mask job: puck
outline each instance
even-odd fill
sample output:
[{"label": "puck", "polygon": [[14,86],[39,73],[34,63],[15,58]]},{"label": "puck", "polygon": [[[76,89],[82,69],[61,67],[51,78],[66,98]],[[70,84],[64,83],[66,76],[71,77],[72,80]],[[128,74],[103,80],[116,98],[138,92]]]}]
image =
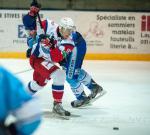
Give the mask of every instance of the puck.
[{"label": "puck", "polygon": [[119,127],[113,127],[113,130],[119,130]]}]

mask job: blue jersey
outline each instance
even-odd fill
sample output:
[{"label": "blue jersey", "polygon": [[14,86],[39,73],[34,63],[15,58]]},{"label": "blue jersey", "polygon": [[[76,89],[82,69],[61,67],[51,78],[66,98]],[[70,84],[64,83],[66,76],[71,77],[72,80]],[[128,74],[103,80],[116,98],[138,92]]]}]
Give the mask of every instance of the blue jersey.
[{"label": "blue jersey", "polygon": [[28,14],[26,14],[23,18],[22,20],[26,30],[35,30],[36,28],[36,17],[32,16],[31,16]]},{"label": "blue jersey", "polygon": [[[16,118],[18,123],[20,123],[17,127],[19,134],[22,134],[27,135],[31,134],[40,122],[40,112],[38,108],[36,106],[36,100],[32,99],[32,97],[25,91],[23,86],[21,82],[15,77],[10,73],[0,66],[0,106],[0,121],[5,121],[6,117],[10,114],[13,114]],[[26,113],[26,117],[25,115]],[[31,119],[32,117],[32,121]]]},{"label": "blue jersey", "polygon": [[84,39],[81,35],[81,34],[77,32],[73,32],[72,35],[73,40],[75,44],[75,46],[72,52],[73,53],[70,53],[69,57],[67,57],[66,63],[65,65],[67,78],[70,79],[77,79],[80,72],[80,70],[82,66],[83,60],[86,53],[87,48],[86,47],[86,43]]},{"label": "blue jersey", "polygon": [[[25,28],[27,31],[36,30],[36,17],[32,16],[31,16],[28,14],[26,14],[23,18],[22,20]],[[29,35],[27,38],[27,44],[29,48],[32,48],[33,44],[37,43],[37,37],[35,36],[34,38]]]}]

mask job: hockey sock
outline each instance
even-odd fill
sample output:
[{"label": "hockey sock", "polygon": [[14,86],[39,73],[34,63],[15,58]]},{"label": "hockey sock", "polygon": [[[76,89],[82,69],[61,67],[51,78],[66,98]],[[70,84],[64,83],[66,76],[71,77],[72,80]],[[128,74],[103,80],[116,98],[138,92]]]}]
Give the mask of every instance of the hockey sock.
[{"label": "hockey sock", "polygon": [[55,102],[61,103],[62,101],[62,99],[64,91],[64,85],[59,86],[57,85],[52,85],[52,94],[54,99],[54,103]]}]

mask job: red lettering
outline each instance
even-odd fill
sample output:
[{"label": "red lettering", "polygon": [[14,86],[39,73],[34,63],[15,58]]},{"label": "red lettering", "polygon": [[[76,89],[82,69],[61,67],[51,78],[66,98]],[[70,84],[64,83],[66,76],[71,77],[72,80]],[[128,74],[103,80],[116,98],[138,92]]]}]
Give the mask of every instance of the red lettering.
[{"label": "red lettering", "polygon": [[141,26],[141,31],[146,31],[146,16],[144,15],[140,18],[142,19]]},{"label": "red lettering", "polygon": [[150,16],[147,16],[147,31],[150,31]]}]

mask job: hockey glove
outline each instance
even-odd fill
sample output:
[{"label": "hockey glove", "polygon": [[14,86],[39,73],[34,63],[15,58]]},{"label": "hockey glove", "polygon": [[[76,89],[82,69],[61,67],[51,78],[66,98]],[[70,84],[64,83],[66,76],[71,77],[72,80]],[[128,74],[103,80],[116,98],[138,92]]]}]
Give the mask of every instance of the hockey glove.
[{"label": "hockey glove", "polygon": [[66,67],[67,63],[66,59],[63,59],[63,60],[59,62],[59,65],[63,68],[61,69],[66,70]]},{"label": "hockey glove", "polygon": [[28,48],[26,52],[26,56],[28,59],[31,55],[32,48]]},{"label": "hockey glove", "polygon": [[8,126],[6,126],[2,123],[0,123],[0,135],[18,135],[18,134],[15,124],[13,123]]},{"label": "hockey glove", "polygon": [[48,46],[53,49],[54,49],[57,42],[56,41],[55,39],[54,41],[54,36],[50,37],[48,36],[50,35],[45,34],[41,34],[39,37],[39,41],[43,43],[44,44],[46,45],[44,46]]},{"label": "hockey glove", "polygon": [[44,43],[44,46],[52,47],[51,46],[50,40],[48,35],[44,34],[40,34],[39,37],[39,43],[40,41],[43,45]]},{"label": "hockey glove", "polygon": [[66,59],[67,55],[68,55],[66,51],[64,51],[66,50],[62,51],[63,58]]},{"label": "hockey glove", "polygon": [[51,48],[54,49],[56,46],[57,42],[54,38],[54,36],[51,36],[50,39],[50,43],[52,44]]},{"label": "hockey glove", "polygon": [[43,38],[44,39],[48,38],[48,35],[46,34],[40,34],[39,37],[40,42]]}]

